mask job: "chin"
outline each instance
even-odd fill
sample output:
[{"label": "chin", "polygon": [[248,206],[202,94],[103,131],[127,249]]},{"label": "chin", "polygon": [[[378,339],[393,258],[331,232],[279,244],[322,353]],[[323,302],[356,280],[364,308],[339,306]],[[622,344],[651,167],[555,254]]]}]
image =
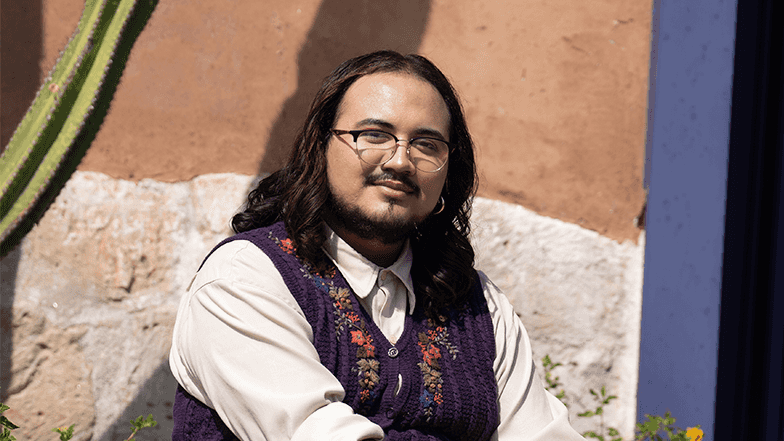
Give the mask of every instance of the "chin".
[{"label": "chin", "polygon": [[383,222],[391,222],[417,224],[423,221],[427,218],[429,211],[423,210],[417,210],[409,204],[401,203],[402,201],[392,199],[380,203],[372,216]]},{"label": "chin", "polygon": [[346,203],[331,196],[328,202],[328,207],[334,220],[342,227],[364,239],[378,239],[386,243],[395,243],[406,239],[414,230],[417,223],[422,221],[427,216],[418,217],[413,215],[409,207],[404,207],[392,201],[388,201],[375,204],[374,209],[364,208]]}]

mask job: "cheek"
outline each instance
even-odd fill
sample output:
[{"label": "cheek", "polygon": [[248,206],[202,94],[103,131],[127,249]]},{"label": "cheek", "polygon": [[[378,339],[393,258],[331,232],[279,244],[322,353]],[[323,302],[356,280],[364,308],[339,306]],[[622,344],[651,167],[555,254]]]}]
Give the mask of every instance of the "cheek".
[{"label": "cheek", "polygon": [[439,173],[438,176],[434,176],[426,182],[422,182],[422,188],[425,195],[428,200],[434,204],[437,202],[442,192],[444,184],[446,179],[446,175],[445,171],[441,171],[444,173]]},{"label": "cheek", "polygon": [[[344,146],[331,146],[327,151],[327,177],[332,193],[339,194],[345,196],[358,191],[364,186],[365,171],[352,151]],[[340,149],[343,148],[348,152],[344,152]]]},{"label": "cheek", "polygon": [[339,179],[340,177],[348,172],[348,165],[345,156],[340,153],[342,153],[338,147],[331,143],[326,152],[327,170],[327,174],[330,179]]},{"label": "cheek", "polygon": [[337,168],[334,160],[330,156],[328,152],[327,157],[326,171],[327,181],[330,187],[331,192],[332,190],[332,183],[335,182],[338,177],[337,174]]}]

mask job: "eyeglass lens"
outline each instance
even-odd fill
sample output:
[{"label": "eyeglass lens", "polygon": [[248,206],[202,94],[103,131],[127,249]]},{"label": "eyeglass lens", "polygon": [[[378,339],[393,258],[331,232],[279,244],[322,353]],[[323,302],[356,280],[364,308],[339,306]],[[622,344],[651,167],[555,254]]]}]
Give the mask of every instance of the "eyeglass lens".
[{"label": "eyeglass lens", "polygon": [[[360,133],[356,140],[357,149],[360,159],[371,165],[378,165],[386,163],[393,157],[397,149],[397,142],[391,134],[379,131],[365,131]],[[426,172],[436,171],[442,167],[448,158],[448,145],[443,141],[427,138],[416,138],[411,141],[409,157],[411,161],[418,170]]]}]

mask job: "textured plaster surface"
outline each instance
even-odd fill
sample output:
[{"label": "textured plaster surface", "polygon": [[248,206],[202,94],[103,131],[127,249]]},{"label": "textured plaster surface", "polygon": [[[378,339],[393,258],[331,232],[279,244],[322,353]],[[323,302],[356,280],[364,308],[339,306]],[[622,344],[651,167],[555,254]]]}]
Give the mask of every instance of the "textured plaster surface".
[{"label": "textured plaster surface", "polygon": [[125,439],[129,433],[129,418],[152,412],[161,424],[156,429],[143,431],[139,439],[170,439],[174,384],[166,363],[177,305],[201,260],[210,248],[229,233],[228,216],[239,208],[252,178],[213,174],[173,185],[146,179],[138,182],[119,180],[94,172],[76,172],[40,222],[17,250],[2,260],[2,302],[4,319],[10,317],[10,326],[3,325],[3,398],[24,424],[24,439],[44,439],[54,425],[77,424],[77,439]]},{"label": "textured plaster surface", "polygon": [[530,335],[539,372],[543,375],[541,360],[545,355],[564,365],[554,371],[564,386],[574,427],[580,432],[597,429],[596,419],[577,418],[576,413],[597,407],[587,390],[606,386],[610,394],[618,396],[606,409],[606,424],[621,430],[625,439],[633,439],[632,429],[636,419],[636,397],[638,370],[644,242],[644,235],[639,240],[639,245],[629,241],[620,244],[597,233],[559,220],[545,217],[517,205],[481,198],[475,200],[472,218],[474,244],[477,254],[476,267],[484,271],[511,301]]},{"label": "textured plaster surface", "polygon": [[[139,434],[139,440],[170,439],[172,402],[175,386],[166,361],[177,303],[205,254],[229,232],[228,219],[241,205],[255,178],[249,175],[223,174],[204,175],[187,182],[167,183],[146,179],[137,182],[117,179],[95,172],[77,172],[40,222],[16,251],[0,261],[3,346],[1,384],[2,399],[13,408],[8,417],[24,423],[24,439],[46,439],[55,425],[77,424],[77,440],[125,440],[131,417],[153,413],[161,425]],[[620,398],[607,408],[606,419],[630,439],[634,418],[641,288],[642,246],[628,241],[621,244],[584,228],[542,216],[516,205],[479,198],[474,209],[474,242],[478,252],[477,265],[508,295],[529,331],[537,360],[547,354],[565,365],[555,372],[564,384],[574,425],[579,431],[597,427],[575,416],[591,405],[586,389],[604,386]]]}]

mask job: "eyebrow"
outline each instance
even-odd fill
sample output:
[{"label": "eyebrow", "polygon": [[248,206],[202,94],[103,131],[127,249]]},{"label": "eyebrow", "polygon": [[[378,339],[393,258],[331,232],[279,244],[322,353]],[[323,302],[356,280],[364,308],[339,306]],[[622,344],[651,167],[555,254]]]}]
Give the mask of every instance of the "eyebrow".
[{"label": "eyebrow", "polygon": [[[391,123],[387,121],[373,118],[366,118],[356,123],[354,127],[359,128],[363,126],[378,126],[391,131],[395,129],[395,126]],[[437,130],[424,127],[416,128],[414,138],[419,137],[431,137],[446,141],[446,137]]]}]

